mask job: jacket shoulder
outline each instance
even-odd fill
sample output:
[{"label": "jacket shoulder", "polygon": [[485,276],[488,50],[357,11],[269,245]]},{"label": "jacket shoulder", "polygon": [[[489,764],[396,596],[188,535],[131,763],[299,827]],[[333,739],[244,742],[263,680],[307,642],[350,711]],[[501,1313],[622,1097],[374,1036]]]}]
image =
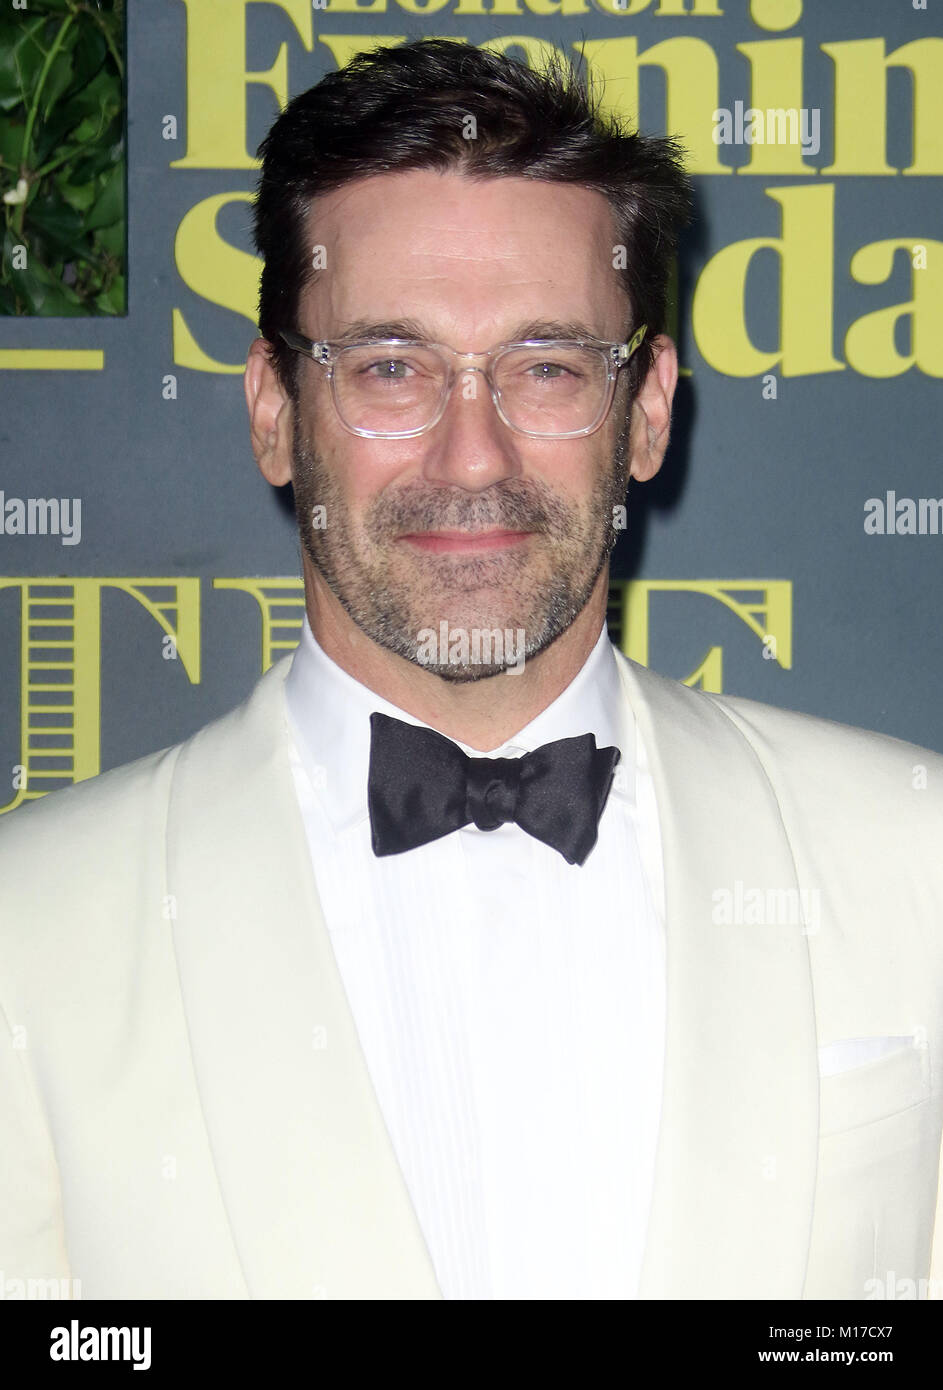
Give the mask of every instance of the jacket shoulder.
[{"label": "jacket shoulder", "polygon": [[46,795],[0,817],[0,855],[14,854],[21,845],[42,839],[97,840],[105,828],[118,834],[133,832],[134,807],[168,786],[178,760],[194,751],[231,751],[245,721],[260,703],[263,692],[269,695],[287,663],[280,663],[264,675],[246,699],[178,743]]},{"label": "jacket shoulder", "polygon": [[185,764],[210,798],[227,795],[226,777],[237,777],[249,723],[265,727],[270,711],[268,703],[277,686],[283,662],[264,675],[244,702],[201,728],[184,741],[42,797],[0,817],[0,923],[47,920],[79,903],[96,903],[101,911],[113,910],[139,878],[146,864],[159,873],[166,835],[167,820],[179,768]]},{"label": "jacket shoulder", "polygon": [[704,696],[740,724],[754,729],[768,738],[799,744],[807,743],[817,748],[826,742],[848,755],[866,751],[873,757],[897,759],[902,756],[917,755],[943,769],[943,756],[933,750],[887,734],[815,715],[795,711],[743,697],[703,692]]},{"label": "jacket shoulder", "polygon": [[130,828],[128,818],[149,787],[159,783],[184,743],[155,752],[70,786],[51,792],[0,817],[0,858],[14,863],[21,849],[31,847],[35,850],[40,841],[52,842],[61,852],[73,841],[81,842],[83,848],[100,837],[104,829],[121,835],[122,828]]},{"label": "jacket shoulder", "polygon": [[799,798],[814,794],[822,803],[856,800],[884,817],[892,807],[906,815],[908,809],[943,818],[943,757],[935,751],[889,735],[739,697],[709,694],[705,696],[737,726],[761,761],[771,781],[791,787]]}]

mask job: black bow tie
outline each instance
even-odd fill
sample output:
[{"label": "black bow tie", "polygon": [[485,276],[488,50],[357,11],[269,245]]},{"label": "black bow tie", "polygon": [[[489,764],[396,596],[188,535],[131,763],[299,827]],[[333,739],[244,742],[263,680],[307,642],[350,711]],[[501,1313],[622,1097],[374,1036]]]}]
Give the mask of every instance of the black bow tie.
[{"label": "black bow tie", "polygon": [[377,857],[405,852],[472,823],[484,831],[513,821],[529,834],[559,851],[569,864],[583,864],[596,842],[599,819],[605,806],[620,753],[614,746],[597,750],[593,734],[557,740],[517,758],[469,757],[451,740],[437,732],[375,713],[370,716],[371,738],[368,796],[373,848]]}]

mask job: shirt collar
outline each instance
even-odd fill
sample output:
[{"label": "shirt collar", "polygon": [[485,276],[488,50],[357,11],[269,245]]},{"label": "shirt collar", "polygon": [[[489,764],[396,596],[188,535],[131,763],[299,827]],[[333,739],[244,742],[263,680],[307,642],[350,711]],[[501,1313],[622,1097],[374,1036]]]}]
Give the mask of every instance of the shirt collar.
[{"label": "shirt collar", "polygon": [[[337,833],[368,818],[367,787],[370,747],[370,715],[375,711],[420,727],[431,727],[373,692],[332,661],[316,641],[306,616],[285,686],[288,715],[296,746],[328,819]],[[553,740],[593,733],[598,747],[617,746],[622,755],[611,795],[635,802],[634,749],[634,720],[623,694],[613,648],[604,625],[583,667],[560,695],[514,736],[485,756],[519,756]],[[481,756],[480,751],[454,740],[469,756]]]}]

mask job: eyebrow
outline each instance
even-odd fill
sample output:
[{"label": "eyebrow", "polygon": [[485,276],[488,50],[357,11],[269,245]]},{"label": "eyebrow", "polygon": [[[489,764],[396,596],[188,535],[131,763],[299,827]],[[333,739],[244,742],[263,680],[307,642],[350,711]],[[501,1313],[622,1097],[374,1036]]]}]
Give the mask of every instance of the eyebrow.
[{"label": "eyebrow", "polygon": [[[333,342],[348,343],[365,339],[386,339],[399,338],[426,341],[437,341],[428,334],[418,320],[411,318],[377,322],[356,320],[347,325],[332,338]],[[538,320],[534,319],[520,324],[502,341],[511,342],[533,339],[567,339],[605,341],[585,323],[581,321]]]}]

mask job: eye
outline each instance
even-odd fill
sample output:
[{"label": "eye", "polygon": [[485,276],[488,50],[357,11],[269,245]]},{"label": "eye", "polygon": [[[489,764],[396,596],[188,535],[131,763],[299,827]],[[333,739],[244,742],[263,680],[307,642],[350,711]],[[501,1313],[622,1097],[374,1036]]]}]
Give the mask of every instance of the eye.
[{"label": "eye", "polygon": [[525,358],[513,367],[522,382],[532,385],[576,388],[587,383],[588,377],[588,365],[584,357],[578,353],[568,355],[557,354],[546,358]]},{"label": "eye", "polygon": [[537,363],[526,369],[539,380],[553,380],[565,375],[574,375],[569,369],[558,362],[545,361]]},{"label": "eye", "polygon": [[360,369],[360,374],[369,376],[381,380],[399,381],[404,380],[413,369],[405,359],[385,358],[368,363]]}]

